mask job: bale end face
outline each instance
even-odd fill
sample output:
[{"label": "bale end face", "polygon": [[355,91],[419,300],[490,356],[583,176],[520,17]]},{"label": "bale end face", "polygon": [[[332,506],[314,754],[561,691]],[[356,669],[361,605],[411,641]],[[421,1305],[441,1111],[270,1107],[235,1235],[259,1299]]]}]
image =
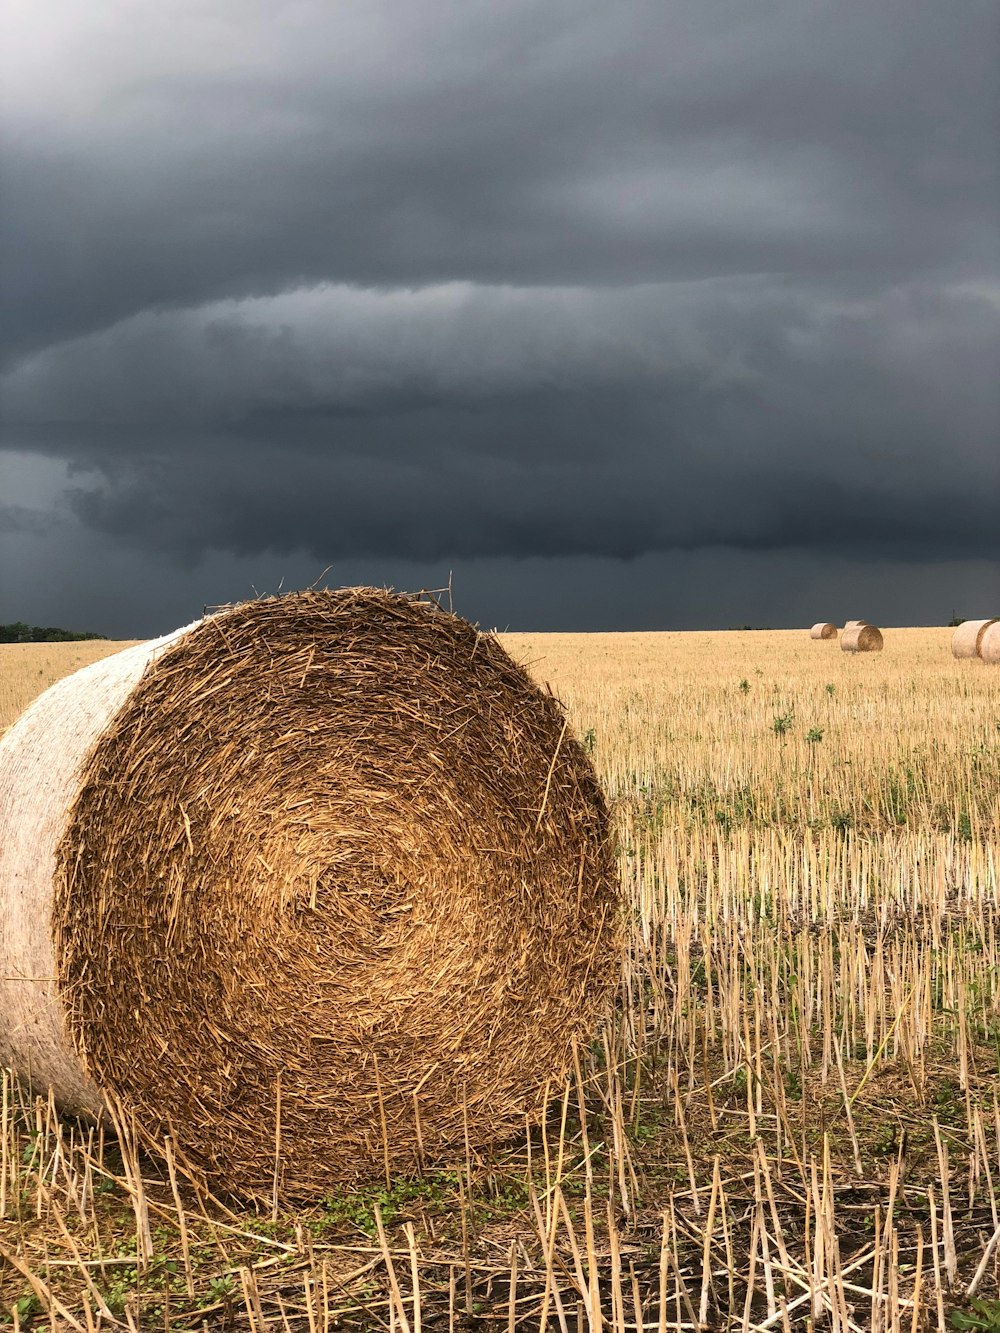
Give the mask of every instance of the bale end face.
[{"label": "bale end face", "polygon": [[58,999],[87,1075],[153,1145],[169,1130],[188,1163],[228,1191],[253,1196],[314,1197],[339,1183],[392,1170],[406,1172],[464,1151],[464,1134],[480,1149],[541,1114],[547,1089],[571,1063],[574,1042],[587,1040],[619,968],[620,904],[607,810],[588,757],[567,730],[564,713],[489,636],[433,605],[367,588],[266,599],[225,610],[186,631],[150,665],[111,717],[81,769],[73,801],[60,813],[52,918]]},{"label": "bale end face", "polygon": [[983,662],[992,665],[1000,665],[1000,621],[993,621],[985,629],[979,642],[979,655]]},{"label": "bale end face", "polygon": [[867,623],[857,623],[853,627],[845,629],[841,637],[841,647],[843,651],[854,653],[867,652],[878,652],[883,650],[883,637],[880,630],[876,627]]}]

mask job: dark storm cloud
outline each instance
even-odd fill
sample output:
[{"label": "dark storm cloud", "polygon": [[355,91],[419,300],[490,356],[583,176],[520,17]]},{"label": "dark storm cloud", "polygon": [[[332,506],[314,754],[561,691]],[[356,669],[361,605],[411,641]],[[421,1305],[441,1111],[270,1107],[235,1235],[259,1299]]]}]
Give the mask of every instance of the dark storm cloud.
[{"label": "dark storm cloud", "polygon": [[996,556],[998,535],[990,518],[1000,473],[994,435],[1000,407],[993,353],[1000,342],[1000,304],[968,291],[897,290],[867,301],[810,298],[758,282],[607,292],[449,288],[378,294],[329,288],[138,318],[26,360],[7,378],[5,398],[18,421],[59,441],[68,426],[77,443],[76,470],[91,476],[73,498],[77,514],[98,529],[190,557],[212,548],[242,552],[306,550],[321,558],[357,554],[413,557],[592,554],[631,558],[648,551],[722,544],[751,548],[854,545],[901,555]]},{"label": "dark storm cloud", "polygon": [[882,559],[997,559],[1000,291],[997,251],[997,4],[983,0],[733,4],[733,0],[447,4],[177,3],[129,8],[65,1],[17,16],[5,71],[3,248],[8,317],[0,336],[6,447],[66,461],[72,472],[71,509],[93,532],[190,562],[209,552],[439,560],[515,556],[628,558],[677,549],[860,551]]},{"label": "dark storm cloud", "polygon": [[0,505],[0,530],[13,534],[26,534],[41,535],[51,532],[53,525],[52,516],[42,511],[18,504],[8,505]]},{"label": "dark storm cloud", "polygon": [[629,3],[388,4],[365,0],[334,6],[314,2],[118,7],[64,0],[22,20],[27,34],[9,44],[5,125],[8,183],[2,241],[12,320],[7,336],[19,347],[102,326],[142,309],[324,280],[393,285],[461,278],[491,282],[604,283],[748,272],[853,273],[869,281],[928,267],[973,267],[994,250],[997,6],[980,0],[944,7],[936,0],[828,3],[777,0],[748,7],[723,0]]}]

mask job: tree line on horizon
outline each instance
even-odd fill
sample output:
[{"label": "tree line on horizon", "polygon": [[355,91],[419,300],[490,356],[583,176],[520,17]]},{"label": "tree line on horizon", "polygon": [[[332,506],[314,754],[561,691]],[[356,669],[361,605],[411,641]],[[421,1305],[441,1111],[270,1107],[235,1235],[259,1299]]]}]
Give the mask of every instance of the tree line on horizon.
[{"label": "tree line on horizon", "polygon": [[30,626],[22,621],[5,624],[0,624],[0,643],[21,643],[62,642],[103,639],[108,636],[92,632],[78,632],[56,627],[48,627]]}]

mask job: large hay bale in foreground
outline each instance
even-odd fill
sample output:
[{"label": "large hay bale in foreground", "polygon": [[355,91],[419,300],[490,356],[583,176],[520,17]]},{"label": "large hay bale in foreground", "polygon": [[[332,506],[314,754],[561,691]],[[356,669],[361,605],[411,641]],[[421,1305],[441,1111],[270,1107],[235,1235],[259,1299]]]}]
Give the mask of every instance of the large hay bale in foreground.
[{"label": "large hay bale in foreground", "polygon": [[825,640],[836,638],[837,634],[837,628],[835,624],[831,622],[820,622],[813,625],[810,631],[810,638],[816,640]]},{"label": "large hay bale in foreground", "polygon": [[993,621],[984,631],[979,643],[979,655],[986,664],[996,665],[1000,664],[1000,621]]},{"label": "large hay bale in foreground", "polygon": [[841,636],[841,650],[853,653],[862,652],[877,652],[883,650],[883,636],[878,628],[865,622],[858,622],[845,628]]},{"label": "large hay bale in foreground", "polygon": [[395,1172],[463,1152],[464,1133],[479,1148],[541,1111],[548,1080],[559,1080],[577,1038],[586,1038],[618,965],[618,895],[605,804],[586,754],[567,731],[563,712],[489,636],[433,605],[370,589],[297,594],[235,606],[163,639],[109,657],[51,687],[0,742],[0,1002],[0,1055],[68,1107],[98,1115],[107,1102],[121,1107],[149,1143],[172,1131],[185,1159],[226,1189],[268,1195],[276,1169],[286,1196],[314,1196],[339,1181],[381,1173],[386,1153]]},{"label": "large hay bale in foreground", "polygon": [[986,629],[998,622],[994,619],[970,620],[964,621],[956,628],[952,640],[952,651],[955,658],[960,659],[972,659],[980,656],[981,643]]}]

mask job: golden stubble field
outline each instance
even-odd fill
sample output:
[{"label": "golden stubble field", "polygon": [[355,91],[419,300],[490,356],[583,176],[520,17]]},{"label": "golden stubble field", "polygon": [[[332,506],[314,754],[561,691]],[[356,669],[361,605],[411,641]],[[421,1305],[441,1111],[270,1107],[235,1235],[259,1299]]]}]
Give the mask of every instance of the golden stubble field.
[{"label": "golden stubble field", "polygon": [[[883,653],[852,656],[798,631],[503,636],[506,647],[562,699],[615,807],[629,927],[616,1006],[567,1086],[555,1088],[550,1119],[488,1160],[438,1164],[421,1181],[384,1181],[291,1215],[255,1216],[175,1187],[133,1156],[65,1124],[9,1084],[4,1090],[0,1244],[8,1260],[1,1301],[24,1326],[96,1327],[277,1329],[394,1328],[786,1329],[893,1330],[1000,1327],[1000,969],[998,872],[1000,819],[1000,671],[950,656],[950,629],[886,629]],[[0,730],[52,679],[121,645],[94,643],[0,647]]]},{"label": "golden stubble field", "polygon": [[136,641],[82,640],[77,642],[5,644],[0,645],[0,735],[12,723],[34,698],[57,680],[128,646]]}]

